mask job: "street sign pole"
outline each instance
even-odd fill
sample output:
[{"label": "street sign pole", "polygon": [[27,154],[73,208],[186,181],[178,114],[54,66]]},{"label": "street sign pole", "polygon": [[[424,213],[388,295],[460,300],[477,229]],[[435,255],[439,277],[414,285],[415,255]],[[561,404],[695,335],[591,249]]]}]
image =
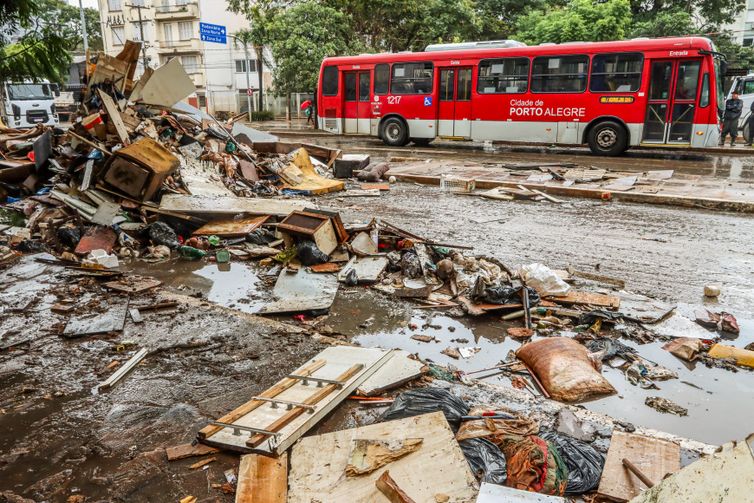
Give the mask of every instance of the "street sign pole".
[{"label": "street sign pole", "polygon": [[243,43],[244,48],[245,62],[246,75],[247,93],[246,93],[248,116],[248,121],[251,122],[252,118],[252,104],[251,97],[249,91],[250,87],[250,75],[249,62],[248,45],[245,40]]}]

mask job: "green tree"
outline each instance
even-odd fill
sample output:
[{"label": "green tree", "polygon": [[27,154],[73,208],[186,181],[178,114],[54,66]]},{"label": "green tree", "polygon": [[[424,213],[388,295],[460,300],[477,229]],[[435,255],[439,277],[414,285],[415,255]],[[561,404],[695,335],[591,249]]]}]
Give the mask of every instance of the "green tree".
[{"label": "green tree", "polygon": [[706,26],[711,28],[730,23],[741,13],[745,6],[745,0],[631,0],[631,11],[635,21],[639,23],[651,22],[660,16],[679,15],[683,13],[694,20],[695,26],[699,29]]},{"label": "green tree", "polygon": [[70,52],[75,46],[71,40],[71,32],[55,21],[56,12],[48,10],[50,4],[33,0],[4,0],[0,5],[0,74],[3,80],[46,79],[60,82],[70,62]]},{"label": "green tree", "polygon": [[537,44],[545,42],[562,43],[572,41],[596,41],[619,40],[625,37],[630,29],[632,20],[629,0],[606,0],[600,3],[589,0],[571,0],[568,4],[547,11],[541,10],[534,10],[518,19],[518,31],[514,38],[529,44]]},{"label": "green tree", "polygon": [[275,92],[279,95],[286,95],[293,92],[307,91],[312,92],[316,90],[320,65],[324,57],[340,55],[356,52],[362,48],[351,27],[351,20],[348,15],[331,7],[324,6],[313,0],[299,2],[274,16],[269,25],[270,47],[275,64],[273,75]]}]

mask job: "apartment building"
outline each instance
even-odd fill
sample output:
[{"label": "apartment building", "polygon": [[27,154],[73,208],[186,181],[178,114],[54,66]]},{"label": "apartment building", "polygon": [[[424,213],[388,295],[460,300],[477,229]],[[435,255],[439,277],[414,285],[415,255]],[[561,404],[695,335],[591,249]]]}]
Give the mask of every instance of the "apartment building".
[{"label": "apartment building", "polygon": [[[244,16],[229,12],[226,0],[98,0],[105,52],[111,55],[117,54],[122,48],[125,41],[129,39],[143,42],[148,67],[156,68],[174,57],[179,59],[197,87],[196,93],[188,98],[189,102],[212,113],[224,112],[236,113],[247,110],[246,66],[249,67],[251,85],[255,90],[258,86],[258,64],[253,50],[249,47],[249,59],[245,58],[243,46],[236,42],[231,35],[250,26]],[[201,40],[200,22],[223,26],[228,36],[225,44]],[[271,87],[271,72],[266,67],[263,74],[265,91]],[[254,110],[258,109],[258,94],[254,93]],[[143,71],[143,62],[140,58],[137,76]],[[266,54],[265,59],[270,62],[271,57]]]},{"label": "apartment building", "polygon": [[730,25],[724,26],[724,29],[732,31],[734,41],[746,47],[750,47],[754,46],[754,0],[746,0],[746,6],[737,17]]}]

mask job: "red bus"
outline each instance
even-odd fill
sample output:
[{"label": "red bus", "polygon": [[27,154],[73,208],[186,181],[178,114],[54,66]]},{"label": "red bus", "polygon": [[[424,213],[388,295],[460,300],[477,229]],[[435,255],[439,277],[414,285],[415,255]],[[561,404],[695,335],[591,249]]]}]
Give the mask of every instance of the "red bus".
[{"label": "red bus", "polygon": [[388,53],[324,59],[320,73],[317,99],[319,128],[337,134],[360,134],[376,136],[389,145],[427,144],[435,138],[533,142],[570,145],[588,144],[594,153],[617,156],[631,146],[641,145],[691,147],[717,146],[719,136],[718,109],[723,109],[724,60],[707,37],[685,37],[604,42],[552,44],[499,48],[473,48],[410,53]]}]

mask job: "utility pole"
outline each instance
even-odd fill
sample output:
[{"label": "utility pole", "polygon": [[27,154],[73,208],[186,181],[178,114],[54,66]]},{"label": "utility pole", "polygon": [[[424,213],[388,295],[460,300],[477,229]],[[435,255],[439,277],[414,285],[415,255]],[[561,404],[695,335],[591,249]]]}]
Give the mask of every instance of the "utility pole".
[{"label": "utility pole", "polygon": [[142,45],[142,53],[144,72],[148,67],[148,63],[146,51],[146,42],[144,39],[144,34],[141,9],[148,8],[144,5],[129,5],[130,8],[134,8],[138,10],[139,25],[140,33],[140,37]]},{"label": "utility pole", "polygon": [[83,41],[83,48],[85,57],[88,57],[88,39],[84,9],[82,4],[82,0],[79,0],[80,21]]},{"label": "utility pole", "polygon": [[252,109],[250,91],[250,65],[248,49],[248,45],[246,41],[243,42],[244,50],[245,64],[247,89],[246,93],[247,97],[248,121],[251,122],[252,118]]}]

